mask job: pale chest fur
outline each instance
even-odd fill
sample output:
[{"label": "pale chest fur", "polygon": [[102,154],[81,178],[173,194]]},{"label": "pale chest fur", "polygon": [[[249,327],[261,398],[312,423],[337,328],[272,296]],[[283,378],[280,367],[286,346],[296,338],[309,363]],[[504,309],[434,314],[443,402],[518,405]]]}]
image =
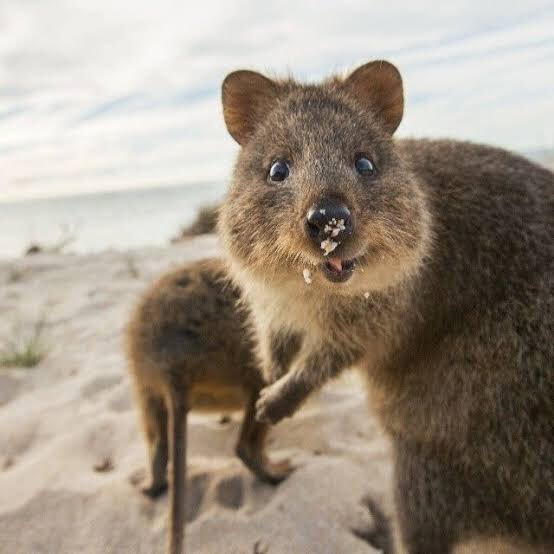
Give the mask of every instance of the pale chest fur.
[{"label": "pale chest fur", "polygon": [[[258,339],[260,353],[264,363],[269,355],[269,342],[274,334],[283,332],[302,336],[304,350],[315,350],[325,346],[340,351],[355,351],[359,365],[373,365],[385,356],[390,339],[391,331],[398,323],[398,305],[392,306],[387,302],[375,304],[375,299],[370,300],[363,298],[332,297],[317,289],[284,283],[280,286],[271,285],[248,278],[242,285],[252,309],[253,321]],[[397,294],[395,299],[399,300],[401,295]]]},{"label": "pale chest fur", "polygon": [[259,336],[269,335],[279,332],[285,332],[301,334],[308,342],[317,342],[324,339],[325,330],[321,323],[321,319],[325,312],[312,294],[287,285],[279,286],[272,286],[253,280],[247,280],[244,285],[244,289],[252,310],[255,327]]}]

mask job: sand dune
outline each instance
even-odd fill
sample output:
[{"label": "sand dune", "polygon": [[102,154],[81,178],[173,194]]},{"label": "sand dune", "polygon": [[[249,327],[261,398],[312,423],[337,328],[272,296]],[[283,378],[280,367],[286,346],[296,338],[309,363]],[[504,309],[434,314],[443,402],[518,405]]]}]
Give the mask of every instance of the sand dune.
[{"label": "sand dune", "polygon": [[[121,330],[132,304],[151,278],[180,262],[220,252],[214,237],[201,237],[170,248],[150,249],[124,253],[110,252],[86,256],[55,255],[0,262],[0,340],[16,335],[23,339],[40,317],[45,323],[42,341],[49,354],[33,369],[0,368],[0,553],[163,553],[165,533],[167,498],[154,502],[142,497],[133,484],[145,468],[146,455],[130,396],[121,343]],[[311,554],[324,553],[369,553],[375,551],[353,535],[350,528],[371,525],[370,517],[359,501],[367,492],[383,496],[391,469],[386,442],[368,416],[363,387],[352,373],[318,393],[295,417],[277,426],[271,434],[269,447],[272,457],[290,456],[299,467],[287,481],[275,488],[257,482],[233,454],[241,414],[234,414],[228,423],[215,416],[189,416],[189,484],[187,542],[189,552],[210,554],[221,553]]]}]

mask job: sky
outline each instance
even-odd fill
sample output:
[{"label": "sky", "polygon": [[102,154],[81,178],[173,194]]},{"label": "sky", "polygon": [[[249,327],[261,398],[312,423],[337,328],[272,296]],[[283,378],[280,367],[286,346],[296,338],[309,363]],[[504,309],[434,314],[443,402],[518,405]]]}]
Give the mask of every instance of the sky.
[{"label": "sky", "polygon": [[505,2],[377,0],[265,2],[231,0],[192,2],[161,0],[0,0],[0,201],[5,201],[133,188],[220,181],[228,178],[237,147],[224,129],[219,96],[221,81],[230,70],[248,68],[276,75],[292,74],[300,79],[317,80],[333,72],[349,70],[366,61],[384,57],[397,65],[403,74],[406,97],[405,117],[397,134],[401,136],[444,136],[490,143],[525,152],[554,148],[554,2],[550,1]]}]

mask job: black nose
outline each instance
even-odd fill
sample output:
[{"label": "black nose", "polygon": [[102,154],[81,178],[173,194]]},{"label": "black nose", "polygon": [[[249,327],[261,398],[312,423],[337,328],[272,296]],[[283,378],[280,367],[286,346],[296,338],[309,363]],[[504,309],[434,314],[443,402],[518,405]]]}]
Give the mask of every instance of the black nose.
[{"label": "black nose", "polygon": [[320,244],[328,239],[333,242],[339,244],[352,234],[353,230],[353,222],[351,212],[344,204],[334,201],[327,200],[313,205],[308,211],[305,223],[305,229],[307,236],[315,242],[322,248]]}]

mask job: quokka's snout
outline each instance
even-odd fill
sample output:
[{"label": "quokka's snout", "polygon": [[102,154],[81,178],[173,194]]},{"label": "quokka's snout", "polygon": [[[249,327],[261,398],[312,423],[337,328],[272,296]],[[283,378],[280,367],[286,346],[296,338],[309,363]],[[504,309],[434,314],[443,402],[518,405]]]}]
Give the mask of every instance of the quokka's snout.
[{"label": "quokka's snout", "polygon": [[344,254],[351,250],[355,229],[355,225],[352,211],[342,199],[325,197],[311,205],[306,214],[304,222],[304,231],[313,250],[324,258],[320,264],[323,274],[329,281],[337,283],[348,281],[352,275],[355,265],[355,259],[348,259]]},{"label": "quokka's snout", "polygon": [[345,241],[353,234],[354,228],[354,220],[350,209],[345,203],[339,200],[331,199],[324,199],[313,204],[309,209],[306,215],[304,226],[306,235],[317,247],[324,248],[320,245],[328,239],[333,239],[336,243],[340,244]]}]

